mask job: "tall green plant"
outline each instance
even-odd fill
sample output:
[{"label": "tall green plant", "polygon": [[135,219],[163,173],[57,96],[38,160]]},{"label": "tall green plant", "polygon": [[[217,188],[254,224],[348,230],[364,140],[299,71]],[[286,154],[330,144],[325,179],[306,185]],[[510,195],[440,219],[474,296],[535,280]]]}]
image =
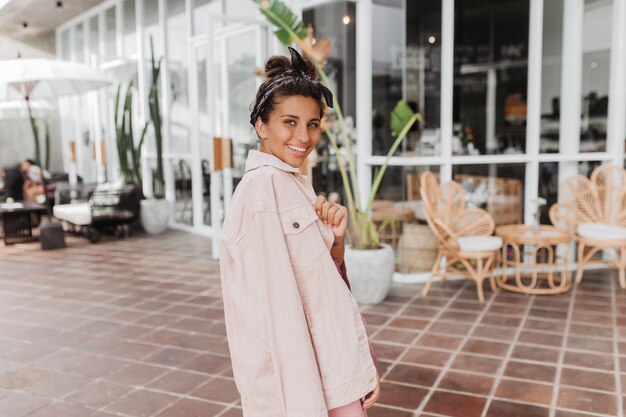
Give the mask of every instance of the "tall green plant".
[{"label": "tall green plant", "polygon": [[114,100],[114,121],[116,128],[116,136],[118,157],[120,164],[120,171],[125,181],[135,184],[141,189],[142,185],[141,168],[141,151],[145,141],[149,125],[152,124],[154,133],[155,141],[157,169],[154,184],[153,195],[157,198],[164,198],[165,194],[163,160],[162,119],[161,119],[158,83],[161,67],[161,60],[155,62],[153,44],[151,37],[151,82],[148,96],[149,118],[143,126],[138,143],[135,142],[133,126],[132,107],[133,83],[129,83],[125,94],[124,101],[120,103],[121,85],[117,88]]},{"label": "tall green plant", "polygon": [[120,169],[122,176],[127,183],[134,183],[140,190],[142,185],[140,162],[140,155],[150,121],[147,121],[144,125],[138,142],[136,145],[133,128],[132,102],[133,92],[133,85],[131,81],[126,89],[123,102],[120,101],[122,85],[118,85],[114,100],[114,119],[116,135],[116,145]]},{"label": "tall green plant", "polygon": [[[354,157],[340,104],[336,102],[332,105],[336,113],[340,138],[326,127],[325,131],[338,158],[339,166],[350,216],[349,233],[350,242],[353,247],[359,249],[374,249],[379,247],[380,243],[379,232],[370,218],[372,203],[377,193],[391,157],[405,138],[408,132],[415,122],[422,119],[420,115],[413,112],[406,102],[399,101],[392,112],[391,121],[392,133],[396,139],[386,155],[385,161],[376,174],[365,207],[362,206],[358,185]],[[323,83],[332,91],[332,85],[324,69],[325,61],[324,57],[313,48],[312,43],[306,40],[309,34],[302,20],[280,0],[253,0],[270,23],[276,27],[275,34],[282,44],[288,46],[295,42],[314,64]],[[339,151],[339,138],[347,150],[347,162]]]},{"label": "tall green plant", "polygon": [[50,155],[50,139],[48,122],[46,120],[44,125],[45,129],[44,143],[45,145],[44,149],[45,153],[42,159],[41,152],[40,138],[39,131],[39,127],[37,124],[37,119],[33,115],[28,98],[26,101],[30,123],[33,135],[34,145],[34,155],[33,159],[37,165],[45,169],[49,169]]},{"label": "tall green plant", "polygon": [[151,82],[148,100],[149,104],[150,118],[153,126],[155,139],[157,169],[154,181],[154,188],[153,192],[155,198],[165,198],[163,159],[162,123],[160,111],[160,105],[158,91],[158,83],[161,67],[161,59],[155,62],[153,43],[152,37],[150,38],[151,54]]}]

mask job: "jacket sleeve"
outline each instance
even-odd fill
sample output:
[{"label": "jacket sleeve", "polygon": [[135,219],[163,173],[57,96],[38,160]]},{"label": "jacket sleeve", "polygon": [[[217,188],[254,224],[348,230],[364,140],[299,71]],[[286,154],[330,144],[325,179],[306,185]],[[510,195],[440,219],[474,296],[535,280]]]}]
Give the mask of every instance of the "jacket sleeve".
[{"label": "jacket sleeve", "polygon": [[268,349],[271,356],[277,394],[283,405],[284,416],[327,416],[327,410],[322,389],[322,384],[301,297],[299,292],[278,213],[271,211],[259,211],[254,214],[252,228],[248,231],[246,245],[251,249],[246,253],[258,273],[258,294],[264,310]]}]

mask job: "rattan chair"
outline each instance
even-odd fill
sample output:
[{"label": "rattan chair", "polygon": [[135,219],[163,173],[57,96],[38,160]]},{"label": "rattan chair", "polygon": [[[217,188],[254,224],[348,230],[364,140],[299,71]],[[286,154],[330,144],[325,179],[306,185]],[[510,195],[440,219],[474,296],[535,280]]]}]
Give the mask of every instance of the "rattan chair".
[{"label": "rattan chair", "polygon": [[[559,202],[552,206],[549,213],[552,223],[560,229],[571,233],[578,243],[578,266],[576,276],[576,283],[581,282],[586,264],[602,262],[617,268],[619,272],[619,282],[622,289],[626,288],[626,170],[620,167],[611,165],[602,165],[594,170],[590,179],[581,175],[571,177],[562,184],[559,190]],[[593,256],[600,251],[604,251],[613,255],[611,259],[605,260],[592,260]]]},{"label": "rattan chair", "polygon": [[440,185],[435,175],[430,172],[421,173],[420,184],[420,190],[423,202],[426,220],[439,241],[438,253],[428,281],[423,290],[423,296],[427,295],[434,279],[439,275],[445,283],[445,276],[462,274],[476,283],[478,297],[480,301],[484,302],[483,285],[484,278],[489,277],[491,289],[497,291],[494,270],[503,243],[501,238],[492,236],[495,226],[493,219],[487,211],[477,208],[467,208],[465,204],[465,198],[462,190],[458,183],[451,181]]}]

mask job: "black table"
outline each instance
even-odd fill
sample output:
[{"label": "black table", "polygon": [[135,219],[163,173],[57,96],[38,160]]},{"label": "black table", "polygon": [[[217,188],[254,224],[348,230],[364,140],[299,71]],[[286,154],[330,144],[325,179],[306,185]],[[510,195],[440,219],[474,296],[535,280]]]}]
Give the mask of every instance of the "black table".
[{"label": "black table", "polygon": [[41,218],[41,214],[46,212],[46,206],[30,203],[21,203],[21,208],[15,203],[2,203],[0,206],[0,216],[2,219],[5,246],[17,243],[36,241],[39,239],[39,235],[32,232],[39,226]]}]

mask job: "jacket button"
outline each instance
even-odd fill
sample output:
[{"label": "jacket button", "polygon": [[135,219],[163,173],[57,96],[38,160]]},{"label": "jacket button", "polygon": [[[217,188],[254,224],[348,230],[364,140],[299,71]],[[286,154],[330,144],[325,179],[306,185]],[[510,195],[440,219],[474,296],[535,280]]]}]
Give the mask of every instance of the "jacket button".
[{"label": "jacket button", "polygon": [[296,229],[298,229],[300,226],[298,222],[295,222],[291,225]]}]

